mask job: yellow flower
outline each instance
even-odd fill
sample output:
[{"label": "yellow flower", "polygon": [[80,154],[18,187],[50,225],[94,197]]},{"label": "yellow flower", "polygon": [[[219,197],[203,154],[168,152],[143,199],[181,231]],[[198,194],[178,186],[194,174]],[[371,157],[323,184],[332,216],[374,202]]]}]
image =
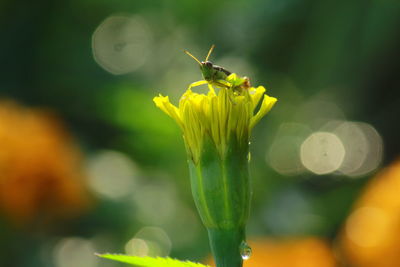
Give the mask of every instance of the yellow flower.
[{"label": "yellow flower", "polygon": [[[185,142],[188,153],[194,163],[198,163],[205,140],[205,137],[210,137],[212,141],[215,145],[221,158],[226,156],[228,145],[232,137],[237,139],[238,143],[248,143],[249,138],[251,131],[263,116],[265,116],[275,103],[277,99],[264,94],[266,90],[262,85],[256,88],[233,90],[229,88],[221,88],[217,94],[210,84],[208,95],[196,93],[189,89],[183,94],[177,107],[170,103],[168,96],[159,95],[153,99],[157,106],[177,122],[183,132]],[[227,80],[234,81],[240,79],[236,74],[231,74]],[[260,109],[256,109],[261,100]]]},{"label": "yellow flower", "polygon": [[249,213],[251,192],[248,169],[249,140],[252,129],[259,121],[273,106],[277,99],[264,94],[265,90],[263,86],[247,88],[242,87],[243,79],[232,73],[226,80],[227,87],[220,88],[218,92],[209,84],[209,92],[205,94],[196,93],[189,89],[182,95],[178,107],[171,104],[167,96],[159,96],[154,98],[154,102],[158,107],[175,120],[182,130],[187,151],[193,197],[203,223],[208,231],[211,247],[218,267],[242,267],[241,250],[248,247],[245,242],[245,227]]}]

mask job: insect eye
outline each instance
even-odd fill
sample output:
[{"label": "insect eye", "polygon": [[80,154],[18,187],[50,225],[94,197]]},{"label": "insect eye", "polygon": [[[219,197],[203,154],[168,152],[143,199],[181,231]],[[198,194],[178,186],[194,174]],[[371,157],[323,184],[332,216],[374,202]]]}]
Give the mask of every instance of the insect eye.
[{"label": "insect eye", "polygon": [[206,61],[205,64],[207,67],[212,67],[213,65],[210,61]]}]

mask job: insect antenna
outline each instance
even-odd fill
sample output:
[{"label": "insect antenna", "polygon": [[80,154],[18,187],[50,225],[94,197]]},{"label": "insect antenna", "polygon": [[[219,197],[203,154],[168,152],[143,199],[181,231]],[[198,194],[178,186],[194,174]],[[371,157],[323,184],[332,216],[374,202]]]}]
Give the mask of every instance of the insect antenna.
[{"label": "insect antenna", "polygon": [[184,54],[185,53],[192,58],[200,65],[202,65],[200,61],[194,56],[189,52],[186,50],[184,50]]},{"label": "insect antenna", "polygon": [[210,49],[205,60],[205,61],[209,61],[208,60],[212,52],[215,47],[215,45],[213,44]]}]

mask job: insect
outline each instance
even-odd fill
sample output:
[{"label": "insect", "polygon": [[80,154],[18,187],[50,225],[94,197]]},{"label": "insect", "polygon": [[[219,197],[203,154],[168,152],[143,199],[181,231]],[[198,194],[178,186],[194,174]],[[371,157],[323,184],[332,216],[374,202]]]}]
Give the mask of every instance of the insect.
[{"label": "insect", "polygon": [[214,85],[221,88],[230,88],[236,91],[240,92],[240,90],[250,88],[250,80],[246,77],[242,77],[243,81],[238,84],[233,85],[227,81],[227,77],[233,73],[220,66],[214,65],[209,59],[210,56],[216,45],[212,45],[204,61],[200,62],[196,57],[186,50],[183,51],[196,61],[200,66],[201,71],[204,79],[190,84],[189,89],[193,87],[199,86],[205,84]]}]

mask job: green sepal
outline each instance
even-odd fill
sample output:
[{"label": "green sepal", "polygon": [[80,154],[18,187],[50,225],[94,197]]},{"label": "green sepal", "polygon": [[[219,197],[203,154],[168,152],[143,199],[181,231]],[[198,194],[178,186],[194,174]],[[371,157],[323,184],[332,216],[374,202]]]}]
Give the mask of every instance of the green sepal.
[{"label": "green sepal", "polygon": [[200,159],[196,164],[189,159],[189,165],[191,180],[192,193],[199,213],[204,225],[208,228],[230,229],[243,227],[246,223],[249,214],[250,204],[250,184],[248,170],[248,149],[240,149],[235,139],[226,147],[230,148],[222,158],[213,143],[209,141],[204,144]]},{"label": "green sepal", "polygon": [[187,261],[181,261],[174,259],[157,257],[159,258],[133,256],[118,254],[96,254],[97,256],[108,259],[125,263],[140,267],[209,267],[209,266],[191,262]]},{"label": "green sepal", "polygon": [[196,164],[189,159],[189,165],[191,180],[192,193],[202,221],[209,233],[211,248],[218,267],[238,267],[242,266],[242,261],[240,253],[240,244],[245,241],[245,226],[249,215],[251,194],[248,167],[248,143],[239,143],[236,138],[231,138],[224,155],[221,155],[214,144],[212,143],[211,138],[205,138],[200,159]]}]

